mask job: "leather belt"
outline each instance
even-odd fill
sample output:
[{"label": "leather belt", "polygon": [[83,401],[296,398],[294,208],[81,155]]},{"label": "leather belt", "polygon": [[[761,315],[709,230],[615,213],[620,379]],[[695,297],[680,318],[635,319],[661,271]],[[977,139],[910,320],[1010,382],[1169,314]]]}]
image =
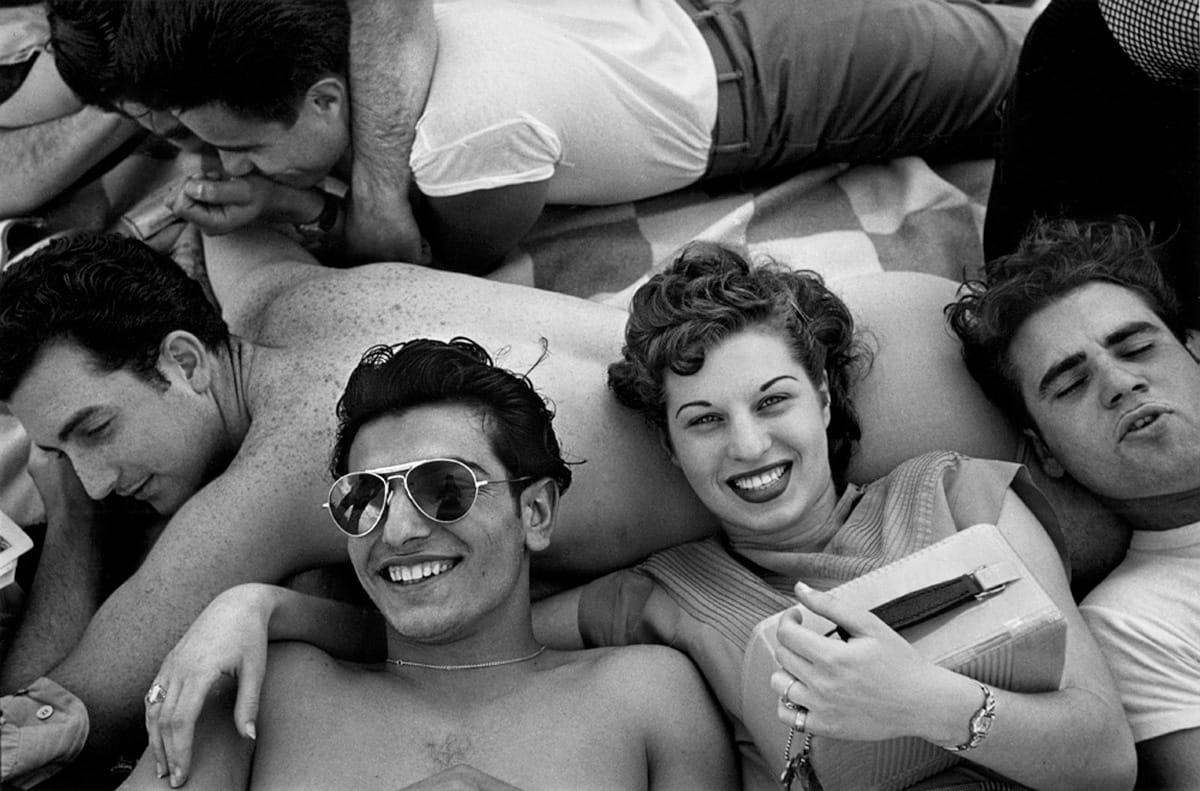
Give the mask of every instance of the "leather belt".
[{"label": "leather belt", "polygon": [[745,74],[735,63],[725,36],[718,23],[716,10],[705,7],[705,0],[677,0],[680,6],[689,14],[705,41],[713,59],[717,76],[717,110],[705,179],[733,174],[739,170],[741,154],[750,148],[746,126],[745,103]]}]

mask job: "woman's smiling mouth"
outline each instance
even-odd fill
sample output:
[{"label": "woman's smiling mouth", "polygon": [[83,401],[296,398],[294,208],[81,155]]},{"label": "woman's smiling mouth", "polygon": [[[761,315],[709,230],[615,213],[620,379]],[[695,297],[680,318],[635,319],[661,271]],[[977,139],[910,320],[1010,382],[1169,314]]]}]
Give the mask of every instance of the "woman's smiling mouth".
[{"label": "woman's smiling mouth", "polygon": [[736,495],[747,502],[760,503],[773,499],[785,490],[789,482],[792,462],[785,462],[727,479],[727,483]]}]

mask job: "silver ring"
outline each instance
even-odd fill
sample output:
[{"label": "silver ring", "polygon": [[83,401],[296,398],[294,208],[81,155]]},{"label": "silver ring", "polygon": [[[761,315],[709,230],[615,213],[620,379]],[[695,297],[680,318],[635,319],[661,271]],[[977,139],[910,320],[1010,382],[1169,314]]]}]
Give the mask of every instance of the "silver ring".
[{"label": "silver ring", "polygon": [[799,682],[798,678],[792,677],[781,696],[781,700],[786,701],[790,701],[789,695],[791,686]]},{"label": "silver ring", "polygon": [[160,704],[165,700],[166,694],[165,688],[156,681],[149,689],[145,699],[147,705],[155,705]]},{"label": "silver ring", "polygon": [[796,711],[792,727],[796,731],[803,733],[806,729],[806,725],[809,713],[808,709],[802,706],[799,706]]},{"label": "silver ring", "polygon": [[797,704],[793,702],[785,696],[780,698],[780,702],[785,709],[793,712],[798,711],[801,707]]}]

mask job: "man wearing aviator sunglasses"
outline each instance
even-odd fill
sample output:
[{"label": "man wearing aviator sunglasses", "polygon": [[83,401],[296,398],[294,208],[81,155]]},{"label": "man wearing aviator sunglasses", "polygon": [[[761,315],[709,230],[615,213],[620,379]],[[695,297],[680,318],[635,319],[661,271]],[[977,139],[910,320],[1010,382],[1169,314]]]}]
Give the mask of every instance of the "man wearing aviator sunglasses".
[{"label": "man wearing aviator sunglasses", "polygon": [[392,481],[400,481],[404,492],[414,507],[425,517],[436,522],[451,524],[465,517],[477,499],[479,490],[485,486],[530,480],[528,476],[503,480],[479,480],[470,466],[456,459],[425,459],[399,465],[347,473],[334,482],[325,505],[337,527],[351,537],[362,537],[372,531],[383,519],[394,490]]},{"label": "man wearing aviator sunglasses", "polygon": [[[288,642],[271,647],[253,750],[253,782],[276,787],[376,787],[384,777],[388,787],[470,780],[477,788],[734,788],[730,742],[713,703],[693,666],[674,650],[645,647],[549,652],[533,638],[528,558],[549,545],[559,499],[572,480],[551,427],[551,411],[526,379],[495,367],[484,349],[461,337],[448,343],[424,339],[370,350],[352,375],[338,406],[339,428],[331,468],[336,477],[325,505],[337,528],[347,535],[347,551],[362,587],[386,620],[386,661],[365,665],[339,663],[315,646]],[[181,768],[164,746],[172,738],[165,726],[196,688],[173,677],[168,661],[146,701],[152,746],[131,779],[130,787],[155,786],[153,771]],[[230,769],[247,753],[221,730],[231,731],[224,706],[207,706],[200,724],[190,782],[203,785],[217,777],[231,788]],[[288,595],[254,584],[227,591],[196,623],[184,641],[208,641],[228,603]],[[420,459],[389,464],[400,453]]]}]

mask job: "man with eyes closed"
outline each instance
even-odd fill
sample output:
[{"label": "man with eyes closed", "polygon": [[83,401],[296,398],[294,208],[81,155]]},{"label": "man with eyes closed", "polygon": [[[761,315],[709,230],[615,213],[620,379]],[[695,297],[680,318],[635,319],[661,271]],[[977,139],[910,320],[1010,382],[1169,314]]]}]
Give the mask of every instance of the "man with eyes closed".
[{"label": "man with eyes closed", "polygon": [[1194,788],[1200,785],[1200,368],[1196,336],[1184,327],[1177,303],[1153,258],[1153,251],[1139,228],[1127,222],[1081,223],[1058,221],[1035,228],[1016,253],[988,264],[985,282],[968,283],[959,301],[947,308],[951,323],[963,343],[968,368],[993,400],[1023,427],[1033,449],[1050,475],[1072,477],[1135,527],[1129,549],[1122,563],[1084,600],[1081,609],[1114,671],[1139,753],[1139,787]]}]

